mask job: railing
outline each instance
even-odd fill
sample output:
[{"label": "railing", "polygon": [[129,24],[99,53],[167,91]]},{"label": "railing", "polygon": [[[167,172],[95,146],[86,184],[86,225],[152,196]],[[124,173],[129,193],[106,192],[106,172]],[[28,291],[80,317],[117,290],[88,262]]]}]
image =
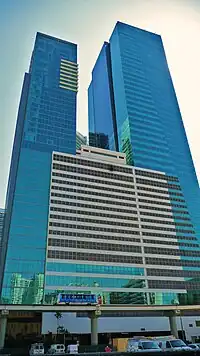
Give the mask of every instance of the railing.
[{"label": "railing", "polygon": [[[159,354],[163,356],[200,356],[200,350],[196,350],[190,349],[192,350],[174,351],[161,351]],[[153,352],[143,351],[141,352],[128,352],[130,353],[124,352],[112,352],[111,351],[110,356],[139,356],[139,354],[142,356],[158,356],[158,352]],[[28,350],[17,349],[13,348],[14,349],[8,349],[0,350],[0,355],[3,356],[28,356],[29,354]],[[102,351],[96,352],[92,351],[90,352],[79,353],[78,356],[108,356],[108,353]],[[77,356],[77,354],[72,354],[66,353],[68,354],[62,354],[62,356],[69,356],[69,355],[73,356]],[[49,356],[55,356],[55,355],[59,356],[59,354],[46,354]]]}]

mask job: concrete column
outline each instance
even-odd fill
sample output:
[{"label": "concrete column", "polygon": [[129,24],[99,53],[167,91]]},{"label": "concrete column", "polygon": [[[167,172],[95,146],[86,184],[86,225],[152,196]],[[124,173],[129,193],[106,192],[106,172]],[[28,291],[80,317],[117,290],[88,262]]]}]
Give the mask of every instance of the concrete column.
[{"label": "concrete column", "polygon": [[90,314],[91,324],[91,345],[98,345],[98,318],[94,312]]},{"label": "concrete column", "polygon": [[176,338],[178,338],[178,332],[176,319],[176,315],[173,313],[174,314],[170,314],[169,317],[170,330],[172,335]]},{"label": "concrete column", "polygon": [[7,321],[7,317],[5,316],[1,316],[0,319],[0,349],[4,348],[5,341],[6,331]]}]

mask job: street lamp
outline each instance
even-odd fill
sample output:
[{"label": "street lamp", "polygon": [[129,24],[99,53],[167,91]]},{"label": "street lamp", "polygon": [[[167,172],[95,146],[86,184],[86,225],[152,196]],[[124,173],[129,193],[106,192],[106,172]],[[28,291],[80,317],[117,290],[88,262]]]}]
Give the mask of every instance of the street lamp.
[{"label": "street lamp", "polygon": [[[177,309],[176,312],[177,316],[181,317],[180,318],[181,329],[182,339],[184,339],[185,342],[185,335],[183,326],[183,322],[181,312],[181,310]],[[178,304],[175,305],[178,307]]]}]

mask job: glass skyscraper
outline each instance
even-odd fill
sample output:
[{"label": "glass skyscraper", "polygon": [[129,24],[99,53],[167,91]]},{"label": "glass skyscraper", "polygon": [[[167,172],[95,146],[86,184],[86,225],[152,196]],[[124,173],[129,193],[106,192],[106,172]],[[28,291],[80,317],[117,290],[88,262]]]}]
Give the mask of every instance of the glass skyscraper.
[{"label": "glass skyscraper", "polygon": [[1,270],[2,281],[1,292],[1,298],[2,302],[23,303],[41,303],[43,298],[44,276],[49,205],[49,198],[52,151],[56,150],[60,152],[75,154],[76,150],[76,100],[78,85],[77,44],[72,43],[49,36],[41,33],[37,33],[29,70],[25,75],[23,84],[15,134],[10,171],[7,193],[5,223],[4,235],[2,241]]},{"label": "glass skyscraper", "polygon": [[[115,27],[110,39],[109,43],[104,43],[92,73],[92,80],[88,90],[89,134],[89,141],[92,146],[95,137],[106,136],[109,143],[106,147],[112,150],[114,146],[126,154],[128,164],[138,167],[162,171],[179,178],[181,186],[192,221],[195,227],[196,235],[200,239],[200,191],[182,119],[168,66],[162,41],[161,36],[123,23],[118,22]],[[96,140],[96,146],[104,148],[102,142]]]}]

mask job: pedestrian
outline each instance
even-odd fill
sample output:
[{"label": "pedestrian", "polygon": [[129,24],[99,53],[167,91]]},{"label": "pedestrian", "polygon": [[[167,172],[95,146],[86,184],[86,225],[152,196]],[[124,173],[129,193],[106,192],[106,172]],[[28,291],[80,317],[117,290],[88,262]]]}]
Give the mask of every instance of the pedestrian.
[{"label": "pedestrian", "polygon": [[105,352],[112,352],[112,349],[107,345],[105,348]]}]

